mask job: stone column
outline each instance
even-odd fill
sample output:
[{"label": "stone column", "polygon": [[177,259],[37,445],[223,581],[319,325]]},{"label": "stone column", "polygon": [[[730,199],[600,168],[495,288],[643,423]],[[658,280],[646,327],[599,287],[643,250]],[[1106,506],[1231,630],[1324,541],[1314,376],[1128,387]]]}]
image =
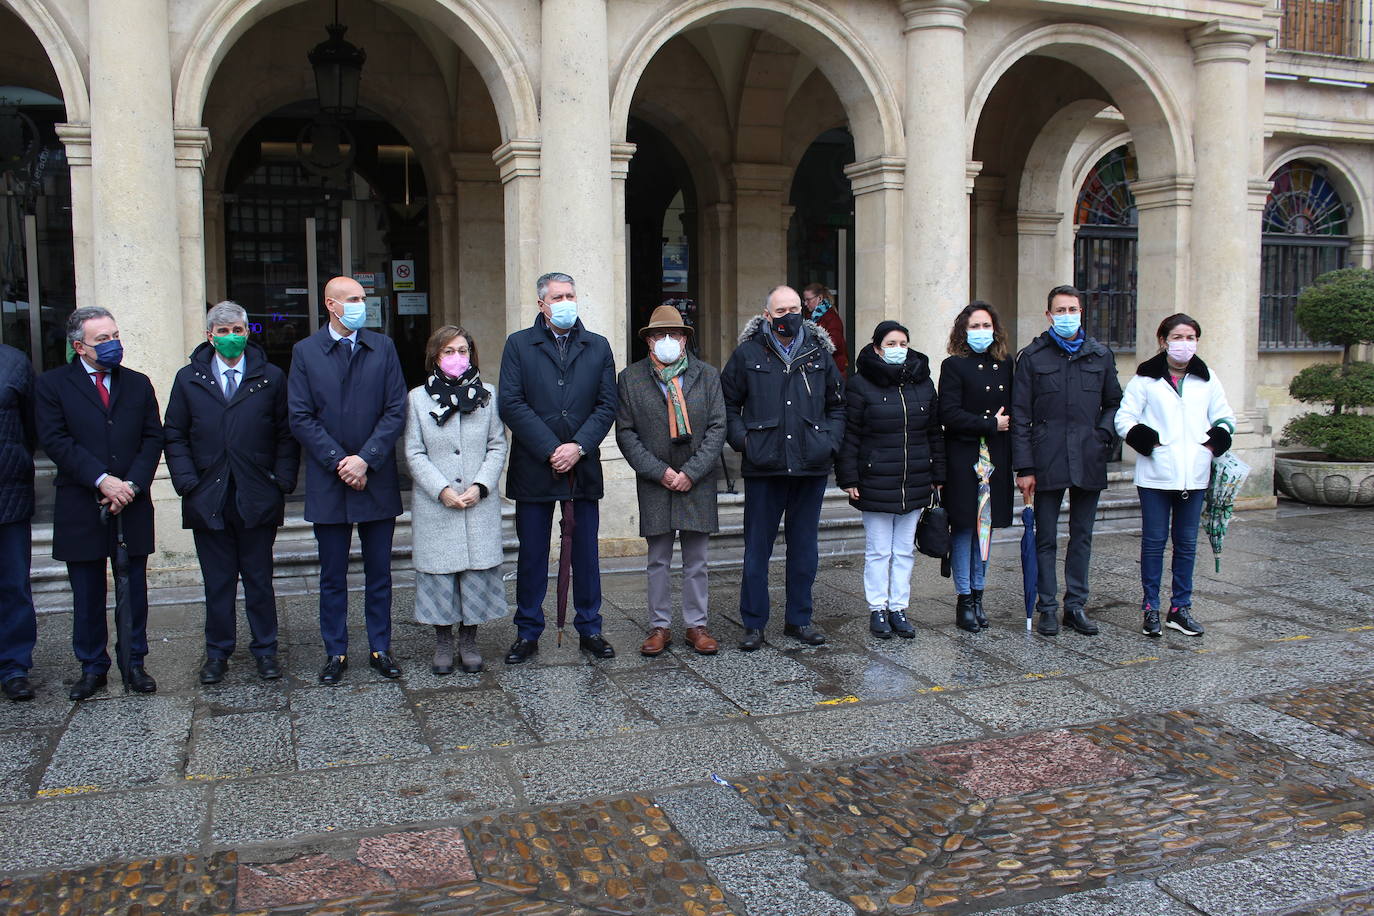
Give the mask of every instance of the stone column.
[{"label": "stone column", "polygon": [[965,21],[974,4],[968,0],[902,0],[901,8],[905,18],[905,99],[904,126],[906,142],[905,215],[904,323],[912,330],[911,346],[928,354],[942,352],[954,315],[967,303],[969,215],[965,126],[964,71]]},{"label": "stone column", "polygon": [[877,323],[889,316],[901,314],[904,300],[902,281],[902,223],[905,162],[899,158],[880,157],[850,164],[844,170],[854,195],[855,251],[854,327],[849,329],[848,336],[857,350]]},{"label": "stone column", "polygon": [[[611,145],[612,208],[613,220],[612,228],[613,276],[614,287],[624,305],[622,312],[623,318],[618,341],[628,348],[628,335],[634,332],[627,324],[630,310],[628,295],[628,276],[625,197],[629,166],[636,150],[636,143],[619,142]],[[628,358],[628,354],[619,354],[617,358],[617,366],[623,366]]]},{"label": "stone column", "polygon": [[1050,289],[1067,281],[1060,259],[1060,235],[1065,223],[1065,214],[1059,211],[1041,211],[1021,210],[1016,213],[1017,267],[1016,317],[1011,348],[1018,351],[1046,329],[1046,294]]},{"label": "stone column", "polygon": [[700,292],[699,313],[701,322],[702,350],[704,358],[721,368],[734,350],[738,333],[741,329],[737,313],[737,297],[733,281],[735,276],[734,247],[732,243],[734,206],[726,201],[705,205],[701,210],[699,222],[702,250],[700,260]]},{"label": "stone column", "polygon": [[204,340],[204,323],[207,301],[205,227],[203,179],[204,165],[211,149],[210,132],[204,127],[176,128],[174,132],[177,228],[180,242],[181,290],[184,353],[188,354]]},{"label": "stone column", "polygon": [[91,189],[95,281],[100,284],[94,301],[110,305],[119,323],[131,366],[151,376],[161,403],[165,403],[173,374],[185,361],[182,274],[178,211],[172,104],[167,0],[128,0],[119,4],[93,0],[88,5],[91,83]]},{"label": "stone column", "polygon": [[[1258,331],[1258,298],[1251,295],[1258,270],[1258,217],[1252,210],[1249,167],[1252,142],[1259,142],[1250,122],[1249,79],[1251,51],[1264,36],[1246,28],[1214,21],[1188,34],[1194,50],[1195,99],[1194,122],[1195,181],[1191,211],[1190,306],[1204,329],[1205,359],[1222,382],[1239,423],[1234,448],[1254,469],[1243,495],[1262,501],[1271,500],[1272,441],[1262,415],[1254,413]],[[1226,336],[1223,345],[1206,346],[1208,330]]]},{"label": "stone column", "polygon": [[[501,174],[489,155],[463,152],[451,155],[455,193],[445,232],[451,246],[446,250],[449,261],[445,292],[453,297],[445,306],[445,315],[458,319],[480,339],[485,363],[498,356],[507,332],[507,315],[500,306],[506,293],[503,260],[503,208]],[[525,324],[533,311],[533,292],[527,292],[524,302],[529,306]]]},{"label": "stone column", "polygon": [[1157,346],[1155,331],[1163,318],[1180,311],[1189,311],[1184,305],[1189,302],[1190,220],[1194,181],[1188,176],[1171,176],[1164,178],[1137,180],[1130,184],[1138,212],[1136,354],[1142,360],[1153,353]]},{"label": "stone column", "polygon": [[[736,162],[731,167],[735,194],[733,234],[736,297],[733,322],[735,336],[752,315],[761,313],[765,297],[773,287],[787,282],[786,237],[791,208],[787,206],[787,185],[793,171],[781,164]],[[729,314],[730,303],[726,303],[724,313]]]},{"label": "stone column", "polygon": [[[513,139],[499,146],[492,157],[498,168],[504,194],[505,330],[508,334],[531,324],[536,308],[535,282],[540,274],[540,222],[539,215],[541,148],[539,140]],[[499,350],[496,359],[484,358],[484,373],[491,374],[499,364]]]},{"label": "stone column", "polygon": [[[459,306],[460,289],[458,264],[460,256],[456,196],[451,193],[432,193],[430,197],[430,295],[429,306],[431,329],[446,324],[462,324]],[[492,302],[493,321],[500,337],[504,337],[504,309],[497,305],[501,300],[497,299]],[[485,157],[488,166],[495,169],[489,158]],[[504,290],[498,278],[498,292]]]},{"label": "stone column", "polygon": [[606,0],[543,0],[540,56],[542,153],[540,161],[539,246],[541,272],[557,270],[572,274],[577,282],[580,314],[589,328],[609,338],[618,365],[623,365],[625,353],[625,309],[623,289],[615,286],[614,222],[624,217],[613,212],[609,109],[609,69]]},{"label": "stone column", "polygon": [[215,189],[204,189],[203,194],[203,203],[205,243],[205,286],[207,299],[212,302],[220,301],[227,295],[227,271],[225,245],[225,226],[223,192]]},{"label": "stone column", "polygon": [[96,294],[94,248],[94,220],[92,210],[91,148],[91,127],[87,124],[57,124],[56,129],[57,136],[64,144],[70,175],[72,206],[73,247],[75,279],[75,301],[78,308],[96,305]]},{"label": "stone column", "polygon": [[1005,247],[1001,236],[1002,210],[1006,187],[1005,179],[995,176],[980,176],[975,179],[971,210],[972,274],[970,280],[970,300],[975,298],[990,302],[997,307],[1005,322],[1015,322],[1015,294],[1012,271],[1008,269]]}]

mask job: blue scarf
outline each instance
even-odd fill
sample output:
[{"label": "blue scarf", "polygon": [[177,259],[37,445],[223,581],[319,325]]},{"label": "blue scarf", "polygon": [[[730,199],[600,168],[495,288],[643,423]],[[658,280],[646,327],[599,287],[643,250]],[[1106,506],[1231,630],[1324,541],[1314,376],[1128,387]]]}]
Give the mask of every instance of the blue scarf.
[{"label": "blue scarf", "polygon": [[1064,339],[1058,333],[1051,329],[1049,335],[1053,341],[1057,344],[1071,356],[1077,353],[1087,339],[1085,334],[1081,331],[1072,339]]},{"label": "blue scarf", "polygon": [[811,320],[816,321],[830,309],[832,305],[829,299],[823,297],[812,312],[811,316]]}]

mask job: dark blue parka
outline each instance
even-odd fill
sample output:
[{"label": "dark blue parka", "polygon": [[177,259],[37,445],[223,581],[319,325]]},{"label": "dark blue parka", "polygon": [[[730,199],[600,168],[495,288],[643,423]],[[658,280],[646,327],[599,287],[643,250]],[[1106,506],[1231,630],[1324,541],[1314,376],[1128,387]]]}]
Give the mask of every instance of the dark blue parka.
[{"label": "dark blue parka", "polygon": [[174,379],[164,420],[166,461],[174,489],[182,496],[183,527],[220,530],[224,528],[223,511],[230,478],[234,481],[237,509],[247,527],[282,524],[285,494],[296,488],[300,450],[289,426],[285,372],[268,361],[265,352],[254,343],[248,346],[238,367],[242,376],[232,400],[226,403],[214,363],[215,351],[209,343],[203,343],[191,354],[189,364],[181,368]]},{"label": "dark blue parka", "polygon": [[[288,381],[288,406],[291,430],[302,446],[307,472],[304,516],[309,521],[322,524],[358,523],[393,518],[402,512],[395,446],[405,426],[407,392],[394,344],[388,337],[366,329],[356,331],[352,359],[326,326],[295,344]],[[366,488],[358,492],[342,482],[337,473],[338,462],[351,455],[360,456],[368,465]]]},{"label": "dark blue parka", "polygon": [[163,450],[163,432],[155,391],[147,376],[126,367],[115,367],[110,374],[110,407],[106,409],[80,357],[39,377],[36,387],[35,413],[39,442],[56,467],[53,558],[72,562],[99,561],[112,555],[114,524],[100,521],[96,480],[104,473],[136,485],[139,495],[120,513],[129,555],[146,556],[154,551],[154,512],[149,490]]},{"label": "dark blue parka", "polygon": [[[541,313],[532,326],[508,336],[502,358],[497,402],[500,417],[512,432],[511,456],[507,473],[506,496],[518,501],[551,501],[571,498],[599,499],[605,494],[599,447],[616,419],[618,396],[613,356],[607,339],[586,329],[580,319],[572,326],[563,356]],[[575,441],[586,453],[574,467],[571,490],[568,475],[555,475],[548,459],[559,445]]]},{"label": "dark blue parka", "polygon": [[747,324],[722,374],[729,445],[743,455],[742,476],[821,476],[829,473],[844,436],[845,422],[844,382],[833,360],[834,347],[827,333],[812,321],[803,321],[803,332],[795,341],[788,361],[775,350],[760,314]]},{"label": "dark blue parka", "polygon": [[34,511],[34,474],[33,453],[36,447],[36,434],[33,415],[35,376],[29,357],[15,348],[0,343],[0,525],[30,519]]}]

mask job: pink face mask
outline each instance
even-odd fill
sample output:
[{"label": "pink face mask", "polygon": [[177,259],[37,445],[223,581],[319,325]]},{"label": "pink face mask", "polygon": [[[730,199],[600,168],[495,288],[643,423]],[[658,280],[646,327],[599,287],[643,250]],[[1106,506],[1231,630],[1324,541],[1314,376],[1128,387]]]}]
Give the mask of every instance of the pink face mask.
[{"label": "pink face mask", "polygon": [[446,374],[455,379],[460,377],[470,368],[470,360],[467,354],[451,354],[442,357],[439,361],[439,367]]},{"label": "pink face mask", "polygon": [[1169,357],[1177,364],[1185,364],[1190,361],[1197,351],[1197,342],[1193,340],[1175,340],[1167,342],[1167,350]]}]

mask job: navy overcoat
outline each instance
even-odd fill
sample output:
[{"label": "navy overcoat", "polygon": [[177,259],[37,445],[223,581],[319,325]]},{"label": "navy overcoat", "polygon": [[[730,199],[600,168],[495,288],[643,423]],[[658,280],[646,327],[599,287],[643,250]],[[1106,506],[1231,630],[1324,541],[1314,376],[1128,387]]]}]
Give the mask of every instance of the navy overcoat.
[{"label": "navy overcoat", "polygon": [[40,444],[56,466],[53,547],[53,559],[72,562],[95,561],[111,556],[114,524],[100,521],[96,480],[104,473],[137,485],[139,496],[122,511],[124,533],[130,556],[146,556],[154,551],[154,512],[149,493],[163,448],[163,432],[155,391],[147,376],[123,366],[112,369],[110,377],[110,406],[107,411],[80,357],[40,375],[36,386],[35,415]]},{"label": "navy overcoat", "polygon": [[269,362],[263,349],[250,343],[238,368],[243,369],[234,398],[226,403],[214,363],[215,351],[209,343],[201,343],[175,377],[164,420],[166,461],[174,489],[182,496],[183,527],[222,530],[226,494],[231,474],[236,490],[236,507],[246,527],[282,524],[284,512],[284,495],[295,489],[299,467],[299,447],[289,426],[285,372]]},{"label": "navy overcoat", "polygon": [[15,348],[0,343],[0,525],[30,519],[35,508],[33,452],[37,446],[33,415],[35,376],[29,357]]},{"label": "navy overcoat", "polygon": [[[514,333],[507,339],[502,359],[498,390],[498,414],[512,432],[511,456],[507,475],[506,496],[517,501],[552,501],[564,499],[601,499],[604,489],[599,447],[616,418],[618,395],[613,357],[607,338],[586,330],[580,319],[572,326],[563,356],[541,313],[532,327]],[[559,445],[576,441],[586,452],[574,468],[572,489],[566,475],[555,475],[548,459]]]},{"label": "navy overcoat", "polygon": [[[307,470],[304,519],[318,524],[358,523],[397,517],[402,511],[395,446],[405,427],[407,392],[394,344],[388,337],[366,329],[356,331],[352,359],[326,326],[295,344],[288,380],[288,405],[291,430],[302,447]],[[339,460],[356,454],[368,464],[367,486],[359,492],[343,483],[336,470]]]}]

